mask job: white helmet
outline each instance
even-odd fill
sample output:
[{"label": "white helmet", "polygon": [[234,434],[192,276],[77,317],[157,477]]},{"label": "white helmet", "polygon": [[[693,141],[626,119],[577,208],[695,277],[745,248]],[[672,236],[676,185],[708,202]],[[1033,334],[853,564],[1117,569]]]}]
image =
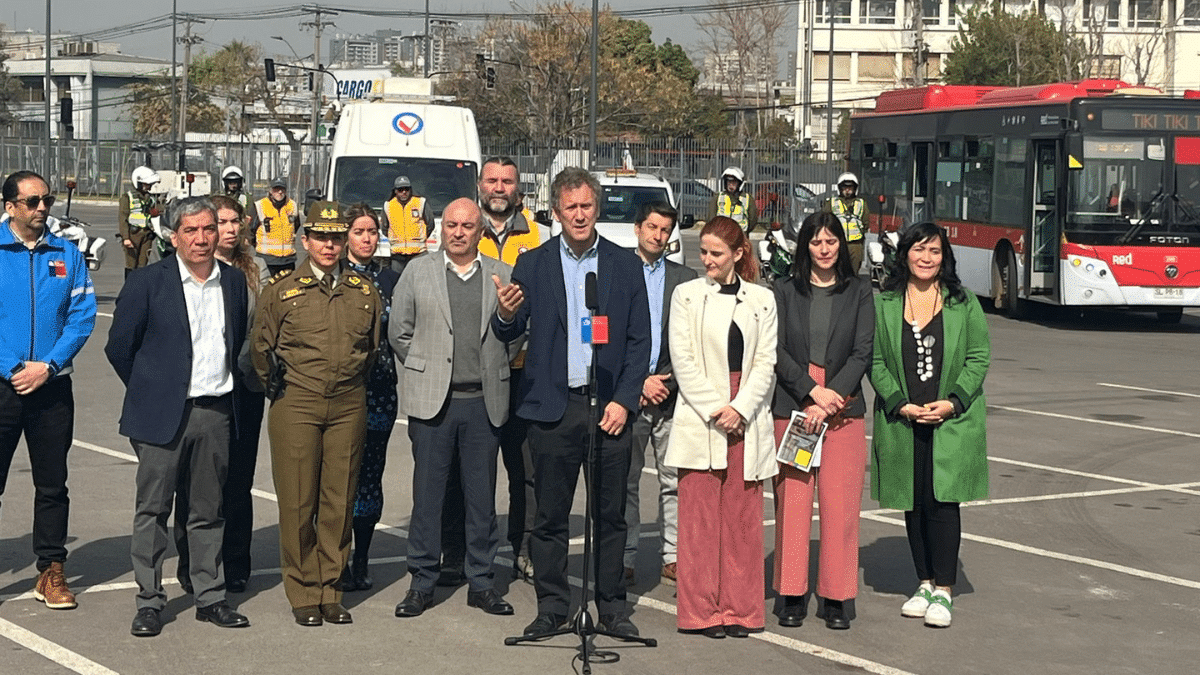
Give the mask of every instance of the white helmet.
[{"label": "white helmet", "polygon": [[845,172],[838,177],[836,184],[840,186],[841,184],[846,183],[853,183],[856,187],[860,184],[855,174],[849,172]]},{"label": "white helmet", "polygon": [[231,165],[223,169],[221,176],[222,181],[235,180],[242,180],[244,175],[241,169],[235,165]]},{"label": "white helmet", "polygon": [[131,181],[135,187],[141,184],[153,185],[160,182],[160,177],[155,171],[148,167],[144,166],[139,166],[132,172]]},{"label": "white helmet", "polygon": [[744,183],[745,179],[745,174],[739,167],[733,166],[725,169],[721,176],[722,181],[727,177],[733,177],[740,183]]}]

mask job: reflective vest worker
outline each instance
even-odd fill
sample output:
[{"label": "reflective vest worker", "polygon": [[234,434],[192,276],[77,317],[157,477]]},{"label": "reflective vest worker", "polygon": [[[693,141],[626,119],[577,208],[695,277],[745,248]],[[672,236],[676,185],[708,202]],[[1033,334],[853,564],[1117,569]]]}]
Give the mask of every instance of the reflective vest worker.
[{"label": "reflective vest worker", "polygon": [[300,224],[298,208],[295,202],[288,197],[286,180],[276,179],[271,183],[269,195],[255,202],[250,229],[254,235],[255,247],[260,257],[264,259],[272,275],[295,269],[296,255],[294,244],[295,236]]},{"label": "reflective vest worker", "polygon": [[865,230],[866,206],[865,200],[857,196],[859,181],[854,174],[849,172],[839,175],[837,185],[838,195],[830,199],[830,210],[842,223],[849,246],[852,266],[856,274],[862,263],[864,252],[863,234]]},{"label": "reflective vest worker", "polygon": [[390,242],[393,269],[401,273],[408,261],[413,257],[426,251],[426,240],[433,227],[433,220],[425,198],[414,196],[411,182],[407,176],[400,176],[395,179],[391,198],[385,204],[383,216],[383,229]]},{"label": "reflective vest worker", "polygon": [[155,171],[145,166],[139,166],[131,174],[132,190],[126,192],[120,197],[118,224],[120,237],[125,255],[125,277],[131,271],[145,266],[148,262],[155,237],[151,224],[151,219],[159,216],[165,209],[160,195],[151,194],[152,187],[160,182],[160,177]]},{"label": "reflective vest worker", "polygon": [[748,235],[757,227],[757,208],[753,196],[741,191],[744,181],[744,173],[739,167],[728,167],[721,176],[723,191],[715,195],[709,214],[708,219],[718,216],[726,216],[736,221]]}]

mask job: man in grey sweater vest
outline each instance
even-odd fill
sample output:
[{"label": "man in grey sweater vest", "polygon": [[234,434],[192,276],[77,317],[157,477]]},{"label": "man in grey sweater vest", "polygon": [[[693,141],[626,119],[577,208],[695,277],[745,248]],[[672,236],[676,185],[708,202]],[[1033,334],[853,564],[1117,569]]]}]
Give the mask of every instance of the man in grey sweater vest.
[{"label": "man in grey sweater vest", "polygon": [[403,369],[399,411],[407,416],[414,457],[413,506],[408,543],[408,563],[412,576],[409,592],[396,608],[397,617],[418,617],[429,605],[439,575],[443,502],[452,465],[459,465],[466,517],[464,570],[469,585],[468,604],[490,614],[513,614],[513,608],[494,589],[490,572],[500,542],[494,502],[500,427],[506,422],[509,408],[509,348],[487,328],[497,309],[497,288],[509,285],[511,267],[477,252],[481,235],[480,210],[473,200],[462,198],[451,203],[444,211],[441,226],[442,251],[412,259],[395,290],[388,336]]}]

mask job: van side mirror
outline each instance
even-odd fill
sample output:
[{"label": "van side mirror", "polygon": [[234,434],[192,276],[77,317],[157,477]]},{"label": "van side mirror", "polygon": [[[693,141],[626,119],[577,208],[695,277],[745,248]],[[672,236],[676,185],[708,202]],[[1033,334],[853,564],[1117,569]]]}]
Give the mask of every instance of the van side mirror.
[{"label": "van side mirror", "polygon": [[324,200],[324,192],[319,188],[310,188],[304,192],[304,213],[307,213],[311,205],[316,202]]},{"label": "van side mirror", "polygon": [[551,225],[552,221],[548,210],[537,210],[535,214],[534,220],[539,224],[547,226]]},{"label": "van side mirror", "polygon": [[685,214],[679,224],[680,229],[690,229],[694,227],[696,222],[694,214]]}]

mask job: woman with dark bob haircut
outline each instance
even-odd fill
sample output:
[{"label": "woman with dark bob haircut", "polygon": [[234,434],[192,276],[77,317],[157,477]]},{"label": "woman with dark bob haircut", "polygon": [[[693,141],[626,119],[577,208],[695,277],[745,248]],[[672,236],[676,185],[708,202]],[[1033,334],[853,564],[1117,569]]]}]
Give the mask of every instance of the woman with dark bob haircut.
[{"label": "woman with dark bob haircut", "polygon": [[817,594],[824,599],[822,613],[828,628],[849,629],[850,617],[842,603],[857,596],[859,512],[866,460],[865,413],[861,382],[871,362],[875,321],[871,285],[854,274],[848,245],[840,219],[828,211],[808,215],[799,231],[792,278],[776,281],[774,289],[778,311],[779,338],[775,371],[777,380],[772,405],[776,443],[782,440],[793,410],[805,412],[805,428],[812,433],[827,423],[819,465],[806,472],[784,464],[775,478],[776,546],[774,585],[784,602],[778,618],[781,626],[799,627],[805,616],[809,577],[809,551],[814,489],[818,492],[821,523]]},{"label": "woman with dark bob haircut", "polygon": [[901,616],[923,618],[926,626],[949,627],[952,616],[951,588],[956,582],[961,527],[959,503],[988,497],[988,472],[986,450],[986,402],[982,388],[991,357],[987,323],[977,298],[962,286],[956,274],[953,252],[944,229],[932,223],[920,223],[905,231],[900,237],[895,263],[876,302],[876,334],[870,380],[876,392],[871,460],[873,496],[882,507],[903,510],[911,552],[919,581],[918,590],[902,605]]}]

